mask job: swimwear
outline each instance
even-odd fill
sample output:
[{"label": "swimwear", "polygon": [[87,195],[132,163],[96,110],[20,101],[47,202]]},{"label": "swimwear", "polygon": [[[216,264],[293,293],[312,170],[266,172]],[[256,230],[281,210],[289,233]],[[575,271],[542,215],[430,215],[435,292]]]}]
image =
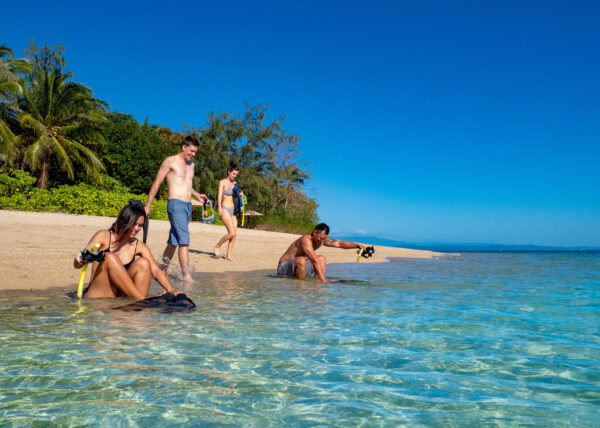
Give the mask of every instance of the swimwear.
[{"label": "swimwear", "polygon": [[[292,277],[296,277],[295,273],[295,269],[294,262],[297,258],[294,258],[286,262],[279,263],[277,270],[277,275],[280,276]],[[315,273],[314,268],[311,261],[306,257],[306,277],[308,278],[315,277]]]},{"label": "swimwear", "polygon": [[136,238],[136,243],[134,251],[134,254],[132,260],[128,263],[123,265],[127,271],[131,265],[132,265],[135,260],[137,253],[137,245],[139,241]]},{"label": "swimwear", "polygon": [[167,212],[171,227],[169,235],[168,244],[172,245],[176,247],[182,245],[190,245],[190,236],[188,228],[189,221],[191,220],[192,204],[178,199],[168,199]]},{"label": "swimwear", "polygon": [[[133,257],[130,262],[126,264],[124,264],[125,269],[128,270],[135,260],[137,253],[137,245],[139,241],[136,238],[136,242]],[[108,247],[100,253],[98,254],[102,253],[104,257],[109,251],[110,253],[110,248],[112,235],[110,229],[109,232],[109,240]]]},{"label": "swimwear", "polygon": [[[227,188],[223,191],[223,195],[228,196],[233,196],[234,194],[234,189],[233,187],[231,188]],[[231,216],[233,216],[234,212],[234,210],[224,206],[222,206],[222,208],[228,211]]]},{"label": "swimwear", "polygon": [[[111,252],[110,247],[111,246],[112,234],[109,229],[109,241],[108,245],[106,249],[98,252],[99,253],[95,255],[89,253],[89,249],[85,252],[84,257],[86,260],[98,262],[103,262],[107,253]],[[136,242],[133,256],[130,262],[123,265],[127,270],[135,260],[137,253],[137,245],[139,241],[136,238]]]}]

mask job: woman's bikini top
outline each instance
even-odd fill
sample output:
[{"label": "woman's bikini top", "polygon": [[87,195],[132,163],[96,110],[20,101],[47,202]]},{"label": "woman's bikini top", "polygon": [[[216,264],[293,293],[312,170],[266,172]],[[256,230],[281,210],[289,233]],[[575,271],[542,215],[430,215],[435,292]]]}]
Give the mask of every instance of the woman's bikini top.
[{"label": "woman's bikini top", "polygon": [[[129,268],[135,260],[137,253],[137,245],[139,241],[136,238],[136,243],[132,260],[128,263],[123,265],[127,271]],[[103,250],[98,254],[104,254],[104,255],[109,252],[110,252],[110,248],[112,235],[111,231],[109,229],[109,241],[107,249]]]},{"label": "woman's bikini top", "polygon": [[233,196],[234,192],[233,187],[229,188],[227,188],[223,191],[223,195],[229,196]]}]

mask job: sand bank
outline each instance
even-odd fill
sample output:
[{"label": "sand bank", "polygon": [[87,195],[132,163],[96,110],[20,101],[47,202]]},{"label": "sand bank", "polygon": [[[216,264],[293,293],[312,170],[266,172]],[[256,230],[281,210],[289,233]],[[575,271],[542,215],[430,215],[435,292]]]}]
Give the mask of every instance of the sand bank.
[{"label": "sand bank", "polygon": [[[57,213],[43,213],[0,210],[0,289],[41,289],[70,286],[77,282],[80,272],[72,267],[73,258],[85,245],[95,231],[109,228],[115,218]],[[244,229],[239,229],[233,255],[234,261],[218,260],[211,257],[214,245],[226,232],[225,227],[192,222],[190,226],[191,237],[190,254],[190,266],[197,272],[215,272],[275,269],[279,258],[298,235],[283,233]],[[369,259],[362,259],[360,263],[372,263],[383,262],[390,257],[429,258],[439,253],[426,251],[377,246],[375,256]],[[163,253],[170,227],[168,221],[150,220],[148,244],[155,258]],[[356,262],[356,251],[324,247],[317,251],[326,257],[329,263],[343,263]],[[224,255],[227,249],[224,245],[221,250]],[[178,266],[177,255],[173,262]]]}]

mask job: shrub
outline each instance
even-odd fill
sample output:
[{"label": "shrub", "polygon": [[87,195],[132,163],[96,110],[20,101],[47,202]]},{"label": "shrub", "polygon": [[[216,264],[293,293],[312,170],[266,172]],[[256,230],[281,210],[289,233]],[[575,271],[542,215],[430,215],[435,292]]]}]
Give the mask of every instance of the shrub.
[{"label": "shrub", "polygon": [[37,180],[25,171],[10,169],[8,173],[4,174],[0,174],[0,195],[7,196],[9,197],[14,194],[20,194],[29,195],[34,187]]},{"label": "shrub", "polygon": [[[48,190],[33,187],[37,179],[22,171],[10,171],[10,174],[0,174],[0,209],[16,209],[26,211],[53,211],[80,214],[116,217],[121,209],[126,205],[131,198],[145,201],[147,196],[130,193],[126,187],[114,179],[103,180],[104,187],[82,183],[75,185],[64,185]],[[167,201],[155,200],[153,203],[150,218],[155,219],[168,220],[166,209]]]}]

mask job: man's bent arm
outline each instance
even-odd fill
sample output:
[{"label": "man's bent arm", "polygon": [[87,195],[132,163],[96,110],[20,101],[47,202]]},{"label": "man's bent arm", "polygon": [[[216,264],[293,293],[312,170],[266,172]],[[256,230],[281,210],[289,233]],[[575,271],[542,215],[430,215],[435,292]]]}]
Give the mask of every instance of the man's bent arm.
[{"label": "man's bent arm", "polygon": [[147,201],[145,205],[145,210],[147,215],[151,214],[150,213],[151,207],[152,202],[156,195],[162,183],[170,170],[170,167],[166,159],[164,160],[158,172],[155,180],[149,191]]},{"label": "man's bent arm", "polygon": [[318,258],[316,253],[313,248],[312,243],[310,239],[310,235],[305,235],[306,239],[302,238],[301,244],[302,250],[304,254],[311,262],[313,266],[316,276],[323,282],[327,282],[326,277],[325,279],[325,274],[322,270],[321,265]]}]

